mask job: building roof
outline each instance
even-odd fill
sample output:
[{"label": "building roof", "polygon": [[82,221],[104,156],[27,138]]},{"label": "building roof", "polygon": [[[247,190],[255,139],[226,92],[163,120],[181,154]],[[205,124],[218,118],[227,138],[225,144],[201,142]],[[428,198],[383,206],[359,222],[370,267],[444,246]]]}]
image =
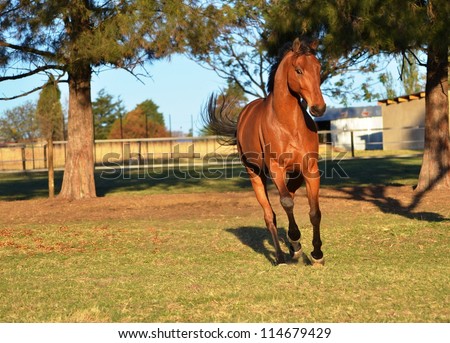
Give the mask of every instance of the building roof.
[{"label": "building roof", "polygon": [[423,90],[422,92],[412,93],[414,94],[404,95],[400,96],[393,99],[386,99],[380,100],[378,101],[378,105],[390,105],[395,104],[412,101],[414,100],[418,100],[425,97],[425,93]]},{"label": "building roof", "polygon": [[324,116],[314,118],[315,121],[331,121],[339,119],[352,118],[358,118],[377,117],[382,116],[381,110],[381,106],[366,106],[364,107],[356,107],[334,108],[327,108],[326,112],[325,112]]}]

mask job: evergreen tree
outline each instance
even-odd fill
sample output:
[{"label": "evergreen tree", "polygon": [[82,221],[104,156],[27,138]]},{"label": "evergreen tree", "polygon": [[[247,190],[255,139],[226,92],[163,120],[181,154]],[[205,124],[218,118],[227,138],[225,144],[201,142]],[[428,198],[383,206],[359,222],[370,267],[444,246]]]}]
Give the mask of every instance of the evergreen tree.
[{"label": "evergreen tree", "polygon": [[125,110],[121,100],[114,101],[113,96],[109,94],[108,95],[104,89],[100,90],[96,99],[92,104],[93,113],[94,117],[94,121],[95,139],[107,139],[111,130],[113,123],[118,119],[122,118],[125,112]]},{"label": "evergreen tree", "polygon": [[[171,0],[135,1],[67,0],[29,1],[6,0],[0,2],[0,69],[3,73],[0,81],[19,79],[47,72],[58,73],[57,81],[66,81],[69,87],[68,139],[66,164],[60,197],[67,199],[87,198],[96,196],[94,176],[94,128],[91,97],[91,75],[94,69],[107,65],[125,69],[132,72],[135,67],[147,61],[176,52],[189,51],[193,54],[198,54],[205,50],[223,25],[227,24],[227,16],[223,13],[232,11],[226,4],[221,7],[214,1],[193,0],[185,1]],[[11,99],[43,88],[39,87],[22,94],[7,97]]]},{"label": "evergreen tree", "polygon": [[407,51],[402,57],[401,79],[404,91],[404,94],[411,94],[419,92],[423,90],[424,86],[419,72],[418,63],[413,52]]},{"label": "evergreen tree", "polygon": [[47,152],[48,174],[49,197],[54,198],[54,177],[53,154],[53,140],[62,140],[63,136],[63,116],[62,107],[60,101],[60,91],[53,76],[50,76],[48,82],[41,91],[36,110],[36,116],[39,127],[42,134],[47,141]]},{"label": "evergreen tree", "polygon": [[380,73],[379,79],[385,89],[385,92],[382,96],[388,99],[392,99],[400,95],[397,89],[391,72],[386,72],[381,74]]},{"label": "evergreen tree", "polygon": [[141,103],[136,106],[135,110],[140,109],[143,111],[148,120],[149,121],[160,125],[165,126],[165,123],[163,114],[158,111],[158,107],[153,101],[149,99]]},{"label": "evergreen tree", "polygon": [[314,35],[320,38],[327,56],[333,56],[338,59],[356,53],[370,57],[382,54],[397,54],[422,50],[427,57],[427,63],[418,62],[426,67],[426,89],[425,142],[423,162],[416,190],[419,196],[432,188],[450,188],[450,152],[449,129],[448,76],[448,63],[450,2],[446,0],[385,0],[381,1],[365,0],[350,0],[346,1],[328,0],[308,0],[300,1],[280,0],[273,3],[271,22],[267,25],[272,28],[267,41],[274,44],[288,37],[303,34]]},{"label": "evergreen tree", "polygon": [[63,115],[62,106],[60,102],[60,91],[57,83],[54,77],[50,76],[48,81],[40,93],[36,109],[36,118],[42,137],[46,139],[50,138],[53,140],[64,140],[63,129]]}]

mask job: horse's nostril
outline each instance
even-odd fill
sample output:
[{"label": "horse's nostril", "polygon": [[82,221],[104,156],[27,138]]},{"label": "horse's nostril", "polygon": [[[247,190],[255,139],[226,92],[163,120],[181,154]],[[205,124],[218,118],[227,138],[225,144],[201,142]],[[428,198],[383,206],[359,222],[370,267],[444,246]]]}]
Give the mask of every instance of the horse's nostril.
[{"label": "horse's nostril", "polygon": [[325,113],[326,109],[326,105],[322,106],[319,106],[315,105],[311,107],[311,111],[310,111],[312,115],[317,116],[321,116]]}]

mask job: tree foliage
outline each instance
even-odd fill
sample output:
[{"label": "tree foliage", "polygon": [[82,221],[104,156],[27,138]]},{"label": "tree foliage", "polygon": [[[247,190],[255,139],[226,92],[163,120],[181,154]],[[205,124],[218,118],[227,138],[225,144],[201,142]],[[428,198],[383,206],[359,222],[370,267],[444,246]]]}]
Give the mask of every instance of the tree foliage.
[{"label": "tree foliage", "polygon": [[148,120],[156,124],[160,125],[165,126],[165,122],[163,114],[158,110],[159,108],[152,100],[148,99],[137,105],[135,109],[139,109],[143,111]]},{"label": "tree foliage", "polygon": [[448,100],[448,80],[449,32],[448,19],[450,15],[450,2],[446,0],[311,0],[298,1],[278,0],[272,10],[279,15],[278,20],[271,21],[272,30],[268,38],[269,43],[274,44],[288,36],[303,34],[313,35],[321,39],[324,51],[338,59],[349,55],[360,54],[370,58],[384,54],[392,55],[401,54],[406,57],[408,52],[414,56],[414,52],[418,50],[423,51],[427,58],[426,64],[417,59],[427,69],[426,91],[425,140],[424,157],[417,190],[422,193],[434,187],[443,187],[450,188],[450,154]]},{"label": "tree foliage", "polygon": [[98,94],[97,98],[93,101],[92,106],[93,113],[94,117],[94,121],[95,139],[108,139],[112,126],[117,119],[121,119],[125,113],[125,108],[122,103],[121,99],[114,100],[114,97],[106,92],[104,89],[101,89]]},{"label": "tree foliage", "polygon": [[246,1],[236,0],[227,1],[233,6],[233,10],[228,16],[229,24],[222,29],[212,43],[211,49],[203,51],[202,53],[188,56],[203,66],[216,72],[220,77],[237,86],[245,93],[254,97],[267,97],[266,80],[267,74],[273,61],[272,56],[268,55],[264,46],[265,16],[270,5],[270,1],[250,0]]},{"label": "tree foliage", "polygon": [[394,78],[391,72],[388,71],[381,74],[380,73],[379,79],[385,89],[385,93],[380,95],[383,97],[388,99],[392,99],[396,97],[401,95],[399,90],[395,83]]},{"label": "tree foliage", "polygon": [[60,101],[60,91],[57,84],[52,76],[50,76],[48,82],[43,88],[40,94],[36,109],[36,118],[42,137],[46,139],[59,140],[63,140],[64,138],[63,127],[64,129],[63,120],[63,113]]},{"label": "tree foliage", "polygon": [[48,81],[41,91],[37,105],[36,112],[36,118],[41,132],[47,143],[47,155],[48,179],[49,197],[54,198],[54,166],[53,159],[54,157],[53,140],[63,140],[63,113],[60,101],[60,91],[57,84],[52,76],[50,76]]},{"label": "tree foliage", "polygon": [[397,60],[398,70],[393,72],[387,71],[380,74],[379,79],[381,83],[385,88],[385,92],[381,94],[382,97],[391,99],[403,95],[413,94],[422,91],[425,87],[424,82],[425,78],[419,69],[419,63],[416,58],[417,55],[407,51],[405,54],[397,56],[395,60]]},{"label": "tree foliage", "polygon": [[3,114],[3,118],[0,118],[0,137],[4,140],[10,142],[30,142],[39,136],[39,129],[35,117],[36,104],[30,101],[28,101],[21,105],[5,111]]},{"label": "tree foliage", "polygon": [[128,138],[153,138],[168,137],[169,133],[164,124],[163,114],[158,111],[158,106],[151,100],[147,100],[137,105],[135,109],[127,113],[123,118],[124,119],[119,118],[113,123],[108,139]]},{"label": "tree foliage", "polygon": [[[136,66],[142,65],[147,61],[176,52],[190,51],[193,55],[210,48],[210,43],[227,20],[225,13],[232,11],[227,5],[219,5],[214,1],[192,0],[156,0],[152,1],[140,0],[129,1],[89,0],[61,0],[35,1],[1,0],[0,5],[0,69],[3,73],[0,77],[0,81],[14,80],[44,73],[52,73],[58,82],[68,82],[69,88],[68,142],[66,164],[60,197],[68,199],[95,197],[94,165],[93,146],[94,137],[91,95],[91,75],[94,70],[106,65],[125,69],[132,72]],[[1,99],[11,99],[42,89],[43,85],[20,94],[7,96]]]},{"label": "tree foliage", "polygon": [[416,52],[406,51],[402,56],[401,65],[401,69],[400,71],[402,86],[403,84],[404,94],[409,94],[416,93],[424,89],[424,82],[425,78],[421,74],[419,70],[419,63],[416,58]]},{"label": "tree foliage", "polygon": [[[279,49],[286,43],[300,36],[311,33],[307,27],[315,20],[306,16],[316,14],[308,11],[311,1],[275,1],[253,0],[230,0],[234,10],[233,15],[229,18],[233,25],[225,27],[214,42],[213,49],[191,57],[205,67],[213,70],[221,77],[237,84],[245,93],[254,97],[267,97],[267,78],[271,65],[276,61]],[[321,44],[318,53],[322,66],[321,77],[323,93],[345,104],[351,101],[369,101],[377,98],[378,94],[374,92],[374,86],[379,82],[375,75],[383,70],[387,63],[381,58],[375,59],[373,55],[362,49],[355,48],[347,54],[340,54],[326,49]],[[362,74],[366,76],[363,84],[355,78]]]}]

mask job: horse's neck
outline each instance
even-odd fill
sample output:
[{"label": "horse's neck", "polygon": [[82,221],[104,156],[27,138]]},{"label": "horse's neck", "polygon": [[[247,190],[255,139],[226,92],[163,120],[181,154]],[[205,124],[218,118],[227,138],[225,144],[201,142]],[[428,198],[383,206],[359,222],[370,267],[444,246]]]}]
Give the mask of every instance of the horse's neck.
[{"label": "horse's neck", "polygon": [[286,127],[296,130],[302,121],[304,121],[298,98],[291,94],[288,85],[287,76],[286,63],[281,64],[275,78],[274,89],[272,94],[273,98],[273,107],[274,115],[279,122]]}]

